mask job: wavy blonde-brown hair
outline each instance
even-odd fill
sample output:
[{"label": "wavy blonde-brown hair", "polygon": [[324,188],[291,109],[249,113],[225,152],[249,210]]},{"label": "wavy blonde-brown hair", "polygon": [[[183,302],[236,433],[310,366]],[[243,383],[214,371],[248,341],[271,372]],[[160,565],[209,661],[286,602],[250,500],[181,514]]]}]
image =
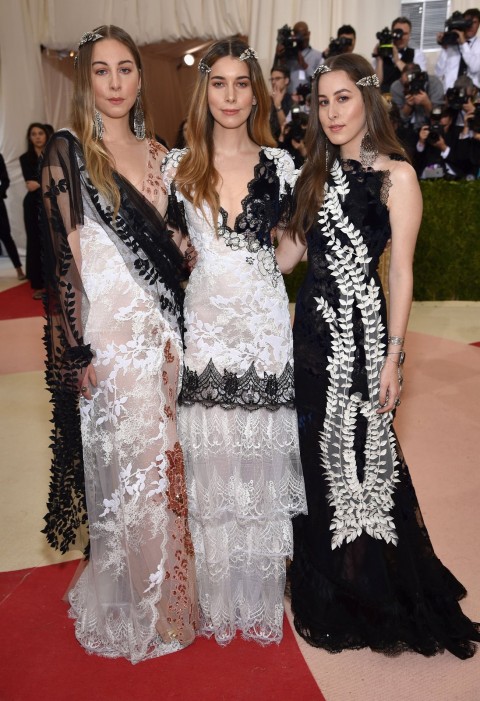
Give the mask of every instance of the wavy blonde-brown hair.
[{"label": "wavy blonde-brown hair", "polygon": [[[116,215],[120,205],[120,193],[113,176],[114,168],[113,160],[109,151],[101,141],[94,138],[94,127],[93,122],[95,107],[95,101],[92,83],[92,55],[94,44],[103,40],[98,38],[95,42],[89,41],[79,48],[74,80],[74,91],[71,112],[71,125],[82,145],[87,171],[92,182],[95,187],[113,207]],[[99,35],[106,39],[114,39],[124,45],[132,55],[136,66],[141,76],[140,96],[145,117],[146,133],[149,138],[153,135],[151,119],[147,104],[145,78],[143,71],[141,57],[137,47],[130,35],[120,28],[113,25],[102,25],[91,32]],[[134,106],[130,109],[129,120],[130,127],[133,133]]]},{"label": "wavy blonde-brown hair", "polygon": [[[294,214],[289,225],[289,233],[294,238],[298,237],[304,244],[305,234],[313,225],[318,217],[318,213],[323,201],[325,183],[334,161],[340,157],[340,148],[329,141],[320,123],[318,112],[318,84],[321,73],[312,82],[311,107],[305,138],[307,158],[296,184],[294,195]],[[389,108],[379,89],[373,86],[359,87],[365,107],[367,130],[376,149],[381,155],[399,155],[408,160],[404,149],[398,140],[389,117]],[[351,80],[355,83],[362,78],[373,74],[373,70],[371,65],[363,56],[353,54],[342,54],[326,59],[325,64],[333,71],[345,71]],[[326,158],[328,150],[328,163]]]},{"label": "wavy blonde-brown hair", "polygon": [[[207,204],[212,213],[214,226],[217,222],[220,204],[216,187],[219,181],[219,175],[214,165],[214,149],[213,136],[214,120],[209,109],[208,100],[209,73],[199,71],[198,77],[191,100],[191,104],[187,120],[187,140],[189,148],[178,167],[175,180],[177,187],[185,197],[204,213],[203,205]],[[250,139],[259,146],[276,146],[270,130],[269,119],[271,103],[269,93],[257,60],[249,57],[242,61],[249,69],[253,94],[256,99],[247,122],[247,130]],[[202,59],[204,66],[211,67],[220,59],[227,56],[238,58],[249,46],[238,38],[215,42]]]}]

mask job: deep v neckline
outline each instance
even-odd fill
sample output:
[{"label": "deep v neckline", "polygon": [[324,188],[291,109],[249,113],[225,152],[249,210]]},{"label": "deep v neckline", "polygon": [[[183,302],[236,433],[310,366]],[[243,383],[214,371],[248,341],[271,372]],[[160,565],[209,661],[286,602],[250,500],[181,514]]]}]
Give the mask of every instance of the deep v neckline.
[{"label": "deep v neckline", "polygon": [[247,193],[241,201],[241,207],[240,211],[235,218],[233,228],[228,225],[228,220],[229,214],[221,205],[219,208],[219,212],[221,216],[222,220],[221,224],[224,229],[231,232],[238,231],[238,226],[240,219],[246,215],[246,206],[247,200],[252,196],[252,188],[258,177],[258,173],[261,166],[262,166],[264,154],[264,149],[262,146],[259,151],[259,158],[253,169],[253,176],[247,184]]},{"label": "deep v neckline", "polygon": [[115,172],[120,176],[133,187],[136,191],[140,193],[144,196],[144,190],[145,184],[147,180],[148,174],[148,164],[149,160],[150,152],[151,139],[147,138],[145,141],[146,147],[144,157],[143,173],[141,178],[138,184],[133,182],[119,171],[115,169]]}]

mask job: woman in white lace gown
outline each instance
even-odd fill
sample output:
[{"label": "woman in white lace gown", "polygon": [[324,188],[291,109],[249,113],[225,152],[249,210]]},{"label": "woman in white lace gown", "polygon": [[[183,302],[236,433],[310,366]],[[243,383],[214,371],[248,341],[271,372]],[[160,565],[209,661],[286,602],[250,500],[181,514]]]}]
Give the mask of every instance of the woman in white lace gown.
[{"label": "woman in white lace gown", "polygon": [[[184,259],[163,222],[168,197],[159,169],[165,150],[145,132],[144,95],[139,52],[128,35],[119,28],[103,26],[83,36],[79,49],[72,118],[73,131],[62,130],[51,139],[43,162],[42,183],[49,236],[45,240],[47,279],[46,312],[47,379],[54,406],[53,465],[46,533],[51,544],[63,551],[83,544],[76,531],[89,520],[90,560],[68,595],[77,638],[88,651],[109,657],[125,657],[133,663],[180,649],[195,640],[197,608],[191,536],[188,528],[183,456],[176,432],[176,404],[180,366],[182,362],[183,295],[180,283]],[[95,116],[88,108],[95,101]],[[79,391],[81,435],[78,414]]]},{"label": "woman in white lace gown", "polygon": [[164,180],[171,190],[171,223],[188,233],[199,255],[187,288],[185,302],[186,348],[178,432],[185,452],[190,525],[194,544],[201,619],[200,632],[226,645],[240,630],[243,637],[266,644],[281,641],[286,558],[292,556],[291,517],[306,510],[299,457],[296,418],[293,402],[292,338],[286,290],[274,258],[271,236],[289,202],[295,169],[288,153],[273,147],[268,127],[269,98],[255,54],[242,41],[217,41],[202,60],[188,120],[188,149],[171,151],[164,165]]}]

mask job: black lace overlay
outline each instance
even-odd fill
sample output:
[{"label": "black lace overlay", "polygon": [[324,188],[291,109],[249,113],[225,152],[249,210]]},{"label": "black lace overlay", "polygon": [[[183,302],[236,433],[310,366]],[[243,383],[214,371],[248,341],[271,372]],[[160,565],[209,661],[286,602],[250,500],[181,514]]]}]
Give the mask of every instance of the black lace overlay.
[{"label": "black lace overlay", "polygon": [[184,203],[177,199],[177,191],[175,181],[170,184],[168,199],[168,206],[166,215],[167,223],[174,228],[179,230],[183,236],[187,237],[189,232],[185,212]]},{"label": "black lace overlay", "polygon": [[226,244],[236,250],[245,247],[248,252],[257,252],[260,246],[272,247],[270,232],[282,218],[289,205],[288,201],[291,197],[290,185],[286,184],[286,193],[282,194],[277,162],[266,155],[265,150],[261,149],[259,161],[254,168],[254,178],[248,183],[248,193],[242,201],[242,209],[235,221],[233,230],[227,226],[227,212],[221,207],[222,224],[219,234],[225,238]]},{"label": "black lace overlay", "polygon": [[[309,270],[297,298],[294,328],[295,401],[298,414],[300,446],[309,513],[294,518],[294,559],[291,570],[292,609],[297,632],[309,643],[332,652],[367,647],[389,654],[410,650],[431,656],[446,649],[461,659],[474,655],[476,641],[480,641],[480,628],[463,615],[458,602],[467,592],[436,556],[426,529],[406,464],[392,427],[391,434],[397,457],[397,474],[389,513],[395,528],[396,544],[381,537],[373,537],[363,530],[353,539],[332,547],[332,523],[335,516],[331,472],[324,455],[328,449],[319,438],[330,420],[328,394],[331,389],[331,369],[338,347],[333,326],[319,310],[319,300],[341,320],[338,268],[332,271],[332,243],[319,223],[307,233]],[[365,257],[372,259],[365,267],[365,277],[378,299],[377,314],[384,330],[377,342],[386,342],[386,306],[376,268],[391,233],[385,194],[388,172],[365,170],[357,162],[342,163],[343,172],[349,191],[340,198],[342,212],[354,226],[366,247]],[[354,338],[350,397],[355,394],[364,402],[376,400],[370,397],[366,357],[368,342],[361,308],[354,302],[347,332]],[[372,449],[366,417],[358,415],[351,448],[355,457],[356,473],[352,478],[362,485],[365,478],[366,452]],[[359,254],[335,219],[329,222],[341,245],[337,250],[347,257]],[[377,454],[380,460],[386,447],[379,445]]]},{"label": "black lace overlay", "polygon": [[[227,225],[228,214],[224,209],[220,208],[222,223],[218,234],[224,239],[226,245],[233,250],[245,249],[247,253],[253,254],[257,257],[260,271],[276,286],[281,275],[277,265],[272,245],[271,232],[273,228],[282,224],[288,216],[291,209],[292,195],[290,184],[285,184],[286,192],[282,194],[277,162],[261,150],[259,162],[254,168],[254,178],[248,183],[248,193],[241,203],[242,207],[241,211],[236,218],[233,229]],[[253,259],[249,256],[245,256],[248,263],[253,264]]]},{"label": "black lace overlay", "polygon": [[183,257],[171,238],[159,213],[138,191],[119,175],[114,174],[121,193],[121,206],[114,222],[112,211],[89,180],[80,144],[73,134],[65,130],[54,135],[49,142],[40,168],[44,208],[42,216],[45,285],[46,291],[44,299],[46,316],[44,342],[46,350],[46,380],[53,406],[52,457],[50,492],[44,532],[51,546],[65,552],[72,548],[85,548],[88,541],[82,449],[80,432],[79,397],[81,378],[96,351],[84,343],[81,316],[83,289],[81,278],[67,236],[84,224],[85,215],[99,222],[114,242],[124,258],[133,261],[133,270],[140,278],[157,287],[160,308],[169,321],[183,331],[183,291],[180,284],[183,273]]},{"label": "black lace overlay", "polygon": [[184,369],[180,403],[190,405],[199,402],[208,407],[218,405],[225,409],[231,409],[240,407],[251,411],[263,408],[275,411],[281,406],[294,407],[293,377],[293,367],[288,363],[280,376],[265,373],[263,378],[259,376],[253,363],[243,375],[238,375],[232,372],[224,371],[223,375],[216,369],[212,359],[200,374],[186,367]]}]

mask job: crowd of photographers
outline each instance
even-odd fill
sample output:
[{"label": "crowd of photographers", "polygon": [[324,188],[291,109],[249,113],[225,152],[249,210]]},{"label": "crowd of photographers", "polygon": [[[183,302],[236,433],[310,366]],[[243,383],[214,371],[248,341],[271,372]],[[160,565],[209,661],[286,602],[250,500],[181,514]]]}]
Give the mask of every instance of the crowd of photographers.
[{"label": "crowd of photographers", "polygon": [[[391,118],[399,137],[411,159],[419,178],[475,179],[480,175],[480,40],[477,36],[480,19],[480,12],[477,8],[455,13],[447,19],[445,30],[436,36],[441,49],[433,75],[428,73],[425,55],[420,49],[410,47],[411,23],[407,17],[396,18],[392,24],[376,34],[377,42],[372,53],[372,62],[381,84],[381,89],[391,106]],[[306,22],[297,22],[292,29],[287,24],[278,30],[277,45],[270,78],[272,88],[271,123],[272,132],[279,144],[290,152],[297,167],[301,166],[306,157],[304,137],[310,106],[311,78],[316,68],[330,56],[355,51],[356,32],[351,25],[343,25],[324,51],[320,52],[310,47],[310,32]]]}]

